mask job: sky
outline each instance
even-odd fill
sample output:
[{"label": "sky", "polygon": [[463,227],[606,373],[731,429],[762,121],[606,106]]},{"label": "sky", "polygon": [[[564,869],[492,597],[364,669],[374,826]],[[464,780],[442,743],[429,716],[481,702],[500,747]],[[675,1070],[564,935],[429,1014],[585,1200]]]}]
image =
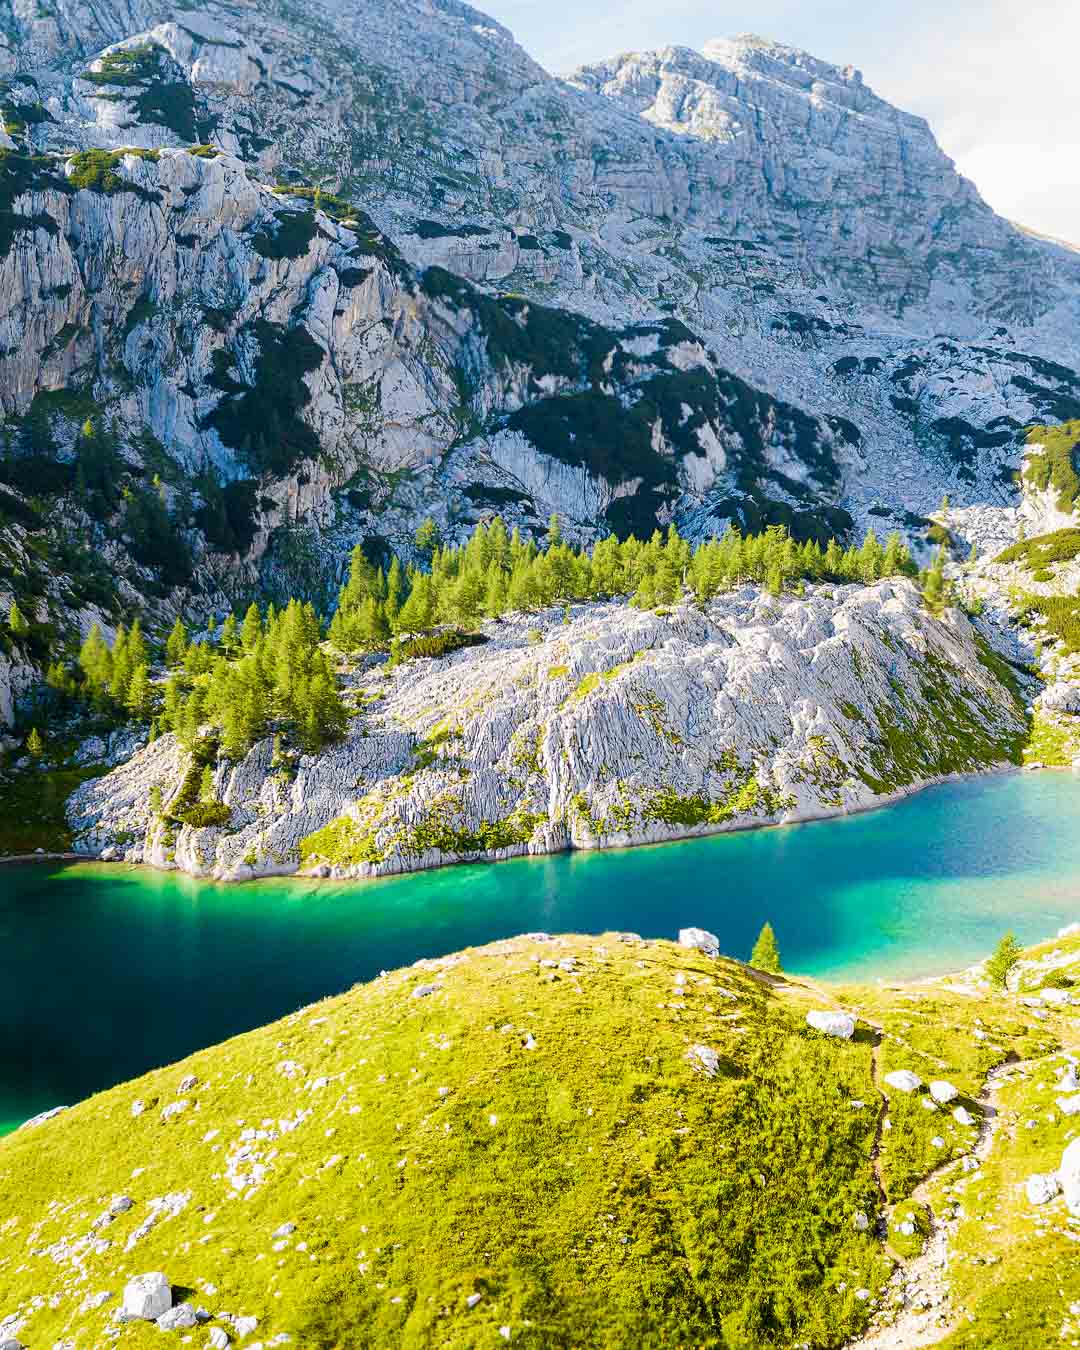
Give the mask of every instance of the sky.
[{"label": "sky", "polygon": [[510,29],[530,54],[555,74],[623,52],[675,45],[698,48],[711,38],[751,32],[795,46],[838,65],[855,65],[878,95],[928,119],[941,145],[997,212],[1038,231],[1080,244],[1080,6],[1061,0],[809,0],[575,0],[566,8],[549,0],[471,0]]}]

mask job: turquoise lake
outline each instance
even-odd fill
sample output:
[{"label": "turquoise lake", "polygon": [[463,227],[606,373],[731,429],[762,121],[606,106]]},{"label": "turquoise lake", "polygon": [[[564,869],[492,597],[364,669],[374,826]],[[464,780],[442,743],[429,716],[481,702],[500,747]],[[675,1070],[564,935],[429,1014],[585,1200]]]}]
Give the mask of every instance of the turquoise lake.
[{"label": "turquoise lake", "polygon": [[880,811],[823,823],[726,835],[654,847],[455,867],[388,880],[344,883],[273,880],[228,887],[134,867],[44,864],[0,867],[0,1131],[56,1104],[69,1103],[401,964],[524,931],[629,931],[672,938],[680,926],[698,925],[718,933],[725,952],[745,958],[764,919],[774,923],[787,969],[834,978],[920,976],[953,970],[980,958],[1009,927],[1025,942],[1043,938],[1080,917],[1080,780],[1067,773],[1002,775],[937,787]]}]

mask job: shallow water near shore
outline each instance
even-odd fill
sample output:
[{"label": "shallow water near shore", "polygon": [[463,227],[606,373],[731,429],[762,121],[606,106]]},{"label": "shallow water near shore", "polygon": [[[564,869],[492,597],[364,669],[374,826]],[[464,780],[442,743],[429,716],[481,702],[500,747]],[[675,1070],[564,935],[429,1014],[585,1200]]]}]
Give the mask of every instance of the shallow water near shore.
[{"label": "shallow water near shore", "polygon": [[763,921],[773,922],[787,969],[836,980],[915,977],[952,971],[983,957],[1007,928],[1031,943],[1080,918],[1080,780],[1070,774],[1045,773],[996,776],[938,786],[879,811],[815,824],[710,837],[654,847],[555,856],[455,867],[378,881],[344,882],[275,879],[225,886],[146,868],[49,863],[0,867],[0,1132],[53,1105],[70,1102],[272,1019],[398,965],[530,930],[594,932],[617,928],[667,938],[691,923],[718,933],[724,951],[745,959]]}]

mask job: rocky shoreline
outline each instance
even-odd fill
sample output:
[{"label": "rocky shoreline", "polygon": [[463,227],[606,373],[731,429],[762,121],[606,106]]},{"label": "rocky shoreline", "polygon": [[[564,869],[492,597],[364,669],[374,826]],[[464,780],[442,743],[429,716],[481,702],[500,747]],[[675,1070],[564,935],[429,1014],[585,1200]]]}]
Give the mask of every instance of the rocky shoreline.
[{"label": "rocky shoreline", "polygon": [[753,827],[815,820],[874,808],[936,782],[1017,762],[1024,729],[1024,710],[1003,664],[960,612],[931,616],[911,583],[893,580],[869,586],[816,586],[798,595],[772,596],[751,586],[721,597],[703,610],[687,606],[659,613],[613,604],[581,605],[487,624],[484,643],[442,659],[410,662],[396,668],[361,662],[344,676],[355,711],[346,739],[317,756],[291,755],[262,740],[238,764],[219,759],[211,765],[215,795],[229,810],[228,824],[200,829],[171,818],[170,809],[197,765],[172,735],[164,736],[73,794],[67,810],[78,856],[172,868],[224,881],[296,874],[339,878],[388,875],[463,861],[647,844]]}]

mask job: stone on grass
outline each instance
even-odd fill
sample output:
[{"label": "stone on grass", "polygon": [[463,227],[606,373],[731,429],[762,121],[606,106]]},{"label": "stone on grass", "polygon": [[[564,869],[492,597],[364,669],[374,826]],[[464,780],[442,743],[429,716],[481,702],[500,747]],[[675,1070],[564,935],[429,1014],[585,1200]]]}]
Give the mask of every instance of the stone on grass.
[{"label": "stone on grass", "polygon": [[955,1121],[962,1126],[972,1126],[976,1124],[976,1119],[964,1106],[958,1106],[953,1110],[952,1114]]},{"label": "stone on grass", "polygon": [[934,1101],[940,1104],[947,1104],[959,1096],[959,1090],[952,1084],[945,1080],[934,1080],[929,1085],[929,1092]]},{"label": "stone on grass", "polygon": [[163,1331],[172,1331],[191,1328],[198,1324],[198,1319],[195,1311],[190,1303],[184,1302],[178,1304],[171,1308],[156,1319],[156,1326]]},{"label": "stone on grass", "polygon": [[861,1232],[866,1232],[870,1227],[870,1220],[867,1214],[860,1210],[855,1212],[853,1219],[853,1225],[856,1231]]},{"label": "stone on grass", "polygon": [[884,1080],[885,1084],[897,1091],[908,1093],[916,1092],[922,1087],[922,1080],[916,1074],[909,1070],[904,1069],[894,1071],[885,1075]]},{"label": "stone on grass", "polygon": [[437,992],[439,986],[436,984],[419,984],[412,990],[411,997],[416,998],[426,997]]},{"label": "stone on grass", "polygon": [[1025,1190],[1028,1201],[1033,1205],[1042,1205],[1051,1201],[1059,1194],[1060,1186],[1056,1174],[1052,1173],[1045,1174],[1034,1174],[1028,1177],[1025,1183]]},{"label": "stone on grass", "polygon": [[277,1238],[282,1238],[290,1236],[296,1229],[297,1225],[292,1221],[287,1221],[273,1231],[272,1237]]},{"label": "stone on grass", "polygon": [[850,1040],[854,1033],[856,1022],[855,1018],[850,1014],[841,1012],[813,1010],[806,1014],[806,1022],[812,1028],[826,1035],[846,1040]]},{"label": "stone on grass", "polygon": [[1064,1094],[1069,1094],[1080,1091],[1080,1077],[1075,1064],[1070,1064],[1056,1086],[1056,1090]]},{"label": "stone on grass", "polygon": [[170,1309],[172,1302],[171,1286],[167,1277],[162,1272],[148,1272],[131,1279],[123,1289],[122,1310],[129,1319],[155,1320]]},{"label": "stone on grass", "polygon": [[192,1091],[197,1085],[199,1080],[196,1075],[191,1074],[184,1077],[179,1084],[177,1090],[178,1095]]},{"label": "stone on grass", "polygon": [[230,1343],[230,1339],[227,1332],[223,1328],[215,1327],[209,1331],[207,1339],[207,1346],[214,1350],[226,1350]]},{"label": "stone on grass", "polygon": [[685,948],[700,950],[704,954],[711,957],[718,957],[720,953],[719,940],[717,936],[701,928],[691,927],[679,930],[678,939],[679,945]]},{"label": "stone on grass", "polygon": [[1058,1172],[1059,1181],[1065,1198],[1065,1202],[1070,1214],[1075,1217],[1080,1217],[1080,1136],[1070,1142],[1064,1150]]},{"label": "stone on grass", "polygon": [[190,1104],[189,1099],[182,1099],[169,1104],[161,1111],[161,1118],[163,1122],[167,1122],[186,1111]]},{"label": "stone on grass", "polygon": [[109,1214],[116,1217],[131,1210],[134,1202],[129,1196],[123,1195],[116,1195],[110,1202],[108,1210]]},{"label": "stone on grass", "polygon": [[20,1127],[21,1129],[34,1128],[52,1119],[67,1109],[65,1105],[61,1105],[42,1112],[26,1120]]},{"label": "stone on grass", "polygon": [[1072,1116],[1080,1114],[1080,1093],[1065,1097],[1061,1097],[1057,1098],[1057,1105],[1062,1114],[1066,1116]]},{"label": "stone on grass", "polygon": [[715,1077],[719,1069],[721,1059],[714,1048],[704,1045],[698,1044],[690,1047],[687,1052],[686,1057],[694,1068],[701,1070],[709,1077]]}]

